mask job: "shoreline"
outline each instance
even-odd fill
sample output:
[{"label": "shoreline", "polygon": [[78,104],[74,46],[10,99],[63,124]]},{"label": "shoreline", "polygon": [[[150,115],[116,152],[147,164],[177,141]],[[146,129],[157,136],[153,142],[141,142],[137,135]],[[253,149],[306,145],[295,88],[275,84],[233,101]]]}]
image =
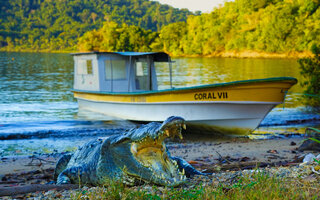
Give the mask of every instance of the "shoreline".
[{"label": "shoreline", "polygon": [[[233,187],[237,180],[246,174],[254,173],[259,171],[284,174],[289,177],[295,176],[297,169],[301,174],[302,180],[310,180],[309,171],[300,167],[304,156],[309,152],[299,152],[297,149],[304,139],[300,137],[298,138],[272,139],[264,140],[254,140],[246,138],[230,138],[229,140],[199,141],[168,142],[167,146],[172,156],[177,156],[183,158],[200,171],[213,174],[206,176],[196,176],[190,179],[183,185],[176,188],[168,188],[168,191],[178,192],[182,190],[192,192],[199,184],[206,189],[219,187],[219,185],[225,185],[224,187]],[[53,184],[53,176],[55,164],[59,158],[61,154],[53,155],[41,155],[34,157],[34,163],[30,164],[33,158],[29,156],[13,157],[6,159],[0,158],[0,192],[3,188],[2,195],[5,199],[18,198],[31,198],[31,197],[44,199],[61,198],[63,199],[77,196],[84,191],[98,191],[102,188],[109,190],[112,185],[107,187],[96,187],[80,186],[76,184],[61,186]],[[160,186],[156,186],[146,183],[141,185],[126,187],[124,194],[135,192],[137,190],[156,195],[162,196],[167,187]],[[99,195],[104,195],[104,193],[99,193]]]},{"label": "shoreline", "polygon": [[308,57],[312,57],[313,56],[312,52],[308,51],[298,52],[275,53],[260,52],[256,51],[244,50],[246,51],[231,51],[217,52],[207,55],[173,55],[168,52],[165,53],[167,53],[173,58],[236,58],[243,59],[252,58],[273,59],[296,59]]},{"label": "shoreline", "polygon": [[[246,50],[244,51],[239,51],[241,52],[235,51],[227,51],[219,53],[220,52],[216,53],[218,57],[219,56],[225,58],[284,58],[282,59],[294,58],[298,59],[299,58],[310,57],[314,55],[309,51],[299,52],[275,53],[271,53]],[[213,54],[213,58],[215,55],[216,54]]]},{"label": "shoreline", "polygon": [[[246,138],[231,138],[226,140],[192,141],[168,142],[167,147],[172,156],[176,156],[184,159],[197,168],[201,170],[209,170],[214,171],[216,167],[225,164],[220,162],[224,159],[226,163],[238,163],[242,162],[253,163],[266,163],[291,162],[299,157],[303,156],[305,153],[296,151],[296,148],[301,145],[304,139],[303,137],[298,137],[296,138],[272,139],[262,140],[258,140]],[[0,178],[8,174],[22,173],[23,172],[37,170],[43,170],[55,167],[55,164],[62,154],[58,153],[53,154],[49,154],[29,156],[0,156]]]},{"label": "shoreline", "polygon": [[[173,55],[169,52],[165,52],[168,54],[173,58],[237,58],[241,59],[252,58],[268,58],[273,59],[271,58],[278,59],[296,59],[308,57],[312,57],[314,55],[309,51],[297,52],[297,51],[282,53],[272,53],[253,51],[247,50],[243,50],[245,51],[232,51],[216,52],[209,55]],[[0,49],[0,52],[25,53],[73,53],[78,52],[80,51],[63,50],[59,51],[59,50],[50,51],[52,50],[8,50]]]}]

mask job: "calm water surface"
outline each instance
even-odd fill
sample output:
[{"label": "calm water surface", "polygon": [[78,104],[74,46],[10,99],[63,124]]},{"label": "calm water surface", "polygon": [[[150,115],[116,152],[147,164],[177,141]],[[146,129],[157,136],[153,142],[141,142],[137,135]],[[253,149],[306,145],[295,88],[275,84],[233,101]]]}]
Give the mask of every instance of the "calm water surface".
[{"label": "calm water surface", "polygon": [[[63,138],[78,135],[100,135],[116,133],[125,128],[135,127],[133,123],[126,121],[111,121],[105,116],[87,112],[78,112],[77,104],[71,91],[73,84],[73,58],[68,54],[38,53],[16,53],[0,52],[0,89],[1,93],[0,104],[0,144],[7,147],[17,143],[15,139],[10,141],[6,139],[34,138],[23,142],[32,144],[47,141],[43,138],[51,136],[55,138]],[[175,58],[173,66],[173,86],[178,87],[234,81],[240,80],[286,76],[296,77],[300,81],[299,65],[295,59],[246,59],[224,58]],[[292,121],[302,119],[319,119],[318,115],[307,112],[299,97],[303,90],[298,84],[291,89],[286,99],[285,108],[281,105],[274,109],[262,123],[262,126],[270,125],[285,125],[288,120]],[[159,89],[168,89],[170,84],[168,66],[160,63],[157,67]],[[275,130],[280,130],[279,126]],[[36,142],[32,140],[40,140]]]}]

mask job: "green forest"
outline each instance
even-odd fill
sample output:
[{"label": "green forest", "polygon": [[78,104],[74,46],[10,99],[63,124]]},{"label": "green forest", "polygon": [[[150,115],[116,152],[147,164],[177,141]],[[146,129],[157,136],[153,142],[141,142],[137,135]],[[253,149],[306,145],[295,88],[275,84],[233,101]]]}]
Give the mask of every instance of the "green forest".
[{"label": "green forest", "polygon": [[211,13],[192,13],[185,9],[180,10],[153,1],[143,0],[122,1],[118,0],[105,1],[101,0],[72,0],[68,1],[62,0],[58,1],[48,0],[14,0],[0,3],[1,9],[0,42],[3,50],[22,50],[26,49],[41,50],[70,50],[89,51],[93,50],[108,51],[164,51],[173,56],[218,56],[227,52],[258,52],[276,54],[294,54],[306,52],[310,52],[311,46],[320,44],[320,0],[238,0],[227,2],[222,6],[214,9]]},{"label": "green forest", "polygon": [[[189,16],[186,23],[176,23],[163,27],[160,33],[160,42],[163,46],[164,51],[169,52],[174,55],[214,55],[220,52],[233,51],[250,51],[272,53],[285,53],[309,51],[312,45],[320,42],[320,15],[319,0],[236,0],[233,2],[226,2],[224,6],[215,10],[209,14],[203,14],[200,16]],[[180,39],[169,40],[171,37]],[[180,30],[178,33],[176,29]]]},{"label": "green forest", "polygon": [[177,9],[167,5],[162,5],[158,2],[146,0],[9,0],[1,1],[0,2],[0,46],[1,50],[18,51],[28,50],[33,51],[76,51],[77,47],[78,39],[86,32],[101,28],[105,21],[112,21],[119,24],[125,23],[129,25],[134,25],[147,30],[158,31],[165,25],[175,22],[182,21],[186,21],[187,16],[194,14],[186,9]]}]

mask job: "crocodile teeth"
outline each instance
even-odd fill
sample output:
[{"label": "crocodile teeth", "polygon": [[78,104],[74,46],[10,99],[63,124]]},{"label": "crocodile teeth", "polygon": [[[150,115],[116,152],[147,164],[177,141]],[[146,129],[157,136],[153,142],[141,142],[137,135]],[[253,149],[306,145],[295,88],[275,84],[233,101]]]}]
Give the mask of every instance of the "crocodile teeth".
[{"label": "crocodile teeth", "polygon": [[179,134],[179,137],[182,141],[183,137],[181,131]]},{"label": "crocodile teeth", "polygon": [[167,135],[169,138],[170,134],[169,130],[165,130],[166,135]]},{"label": "crocodile teeth", "polygon": [[131,147],[131,151],[133,154],[137,154],[137,145],[132,145]]},{"label": "crocodile teeth", "polygon": [[186,129],[186,124],[183,124],[182,126],[185,131]]}]

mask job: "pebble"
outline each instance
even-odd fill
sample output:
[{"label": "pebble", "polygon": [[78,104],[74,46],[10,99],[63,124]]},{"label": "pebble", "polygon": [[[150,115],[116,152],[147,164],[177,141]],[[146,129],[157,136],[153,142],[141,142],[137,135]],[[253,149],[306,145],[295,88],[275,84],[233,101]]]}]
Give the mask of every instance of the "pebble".
[{"label": "pebble", "polygon": [[314,162],[315,157],[316,158],[314,154],[310,153],[306,155],[303,160],[303,163],[310,164],[313,162]]}]

